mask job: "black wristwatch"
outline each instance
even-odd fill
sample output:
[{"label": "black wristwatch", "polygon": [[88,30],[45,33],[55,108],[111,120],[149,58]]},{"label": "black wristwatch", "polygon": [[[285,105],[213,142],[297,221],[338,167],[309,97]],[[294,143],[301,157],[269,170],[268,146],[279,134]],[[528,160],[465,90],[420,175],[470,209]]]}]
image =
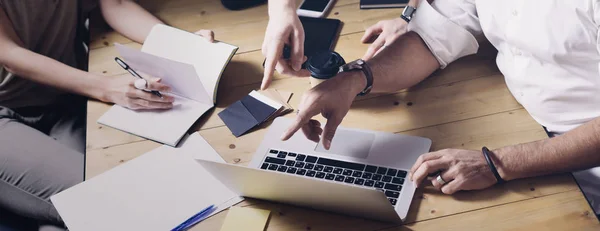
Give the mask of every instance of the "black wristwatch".
[{"label": "black wristwatch", "polygon": [[365,61],[361,59],[357,59],[340,67],[340,72],[346,72],[356,70],[361,70],[364,74],[367,81],[367,83],[364,89],[357,95],[360,96],[365,95],[369,93],[371,91],[373,84],[373,78],[371,70],[366,61]]},{"label": "black wristwatch", "polygon": [[410,22],[413,17],[413,16],[417,9],[414,7],[407,5],[404,9],[400,17],[408,23]]}]

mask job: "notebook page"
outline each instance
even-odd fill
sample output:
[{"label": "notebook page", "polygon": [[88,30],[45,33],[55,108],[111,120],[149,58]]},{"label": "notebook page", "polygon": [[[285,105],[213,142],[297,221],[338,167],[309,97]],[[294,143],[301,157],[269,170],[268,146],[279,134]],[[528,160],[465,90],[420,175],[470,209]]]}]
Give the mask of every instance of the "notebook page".
[{"label": "notebook page", "polygon": [[216,153],[200,135],[194,133],[178,148],[162,146],[62,192],[50,198],[70,231],[141,230],[151,231],[156,230],[171,230],[185,220],[212,204],[219,205],[216,213],[243,200],[225,187],[192,158],[200,158],[223,163],[223,159]]},{"label": "notebook page", "polygon": [[98,119],[98,123],[129,133],[172,146],[176,146],[178,142],[192,125],[207,111],[213,107],[212,104],[204,104],[182,97],[175,95],[171,95],[175,98],[174,107],[168,110],[131,110],[118,105],[114,105],[104,114]]},{"label": "notebook page", "polygon": [[199,80],[194,67],[192,65],[171,60],[150,54],[145,53],[135,49],[124,46],[120,44],[115,44],[115,45],[121,56],[129,66],[137,72],[141,72],[155,77],[162,78],[162,83],[169,85],[172,89],[173,93],[205,104],[213,104],[212,100],[206,92],[202,90],[204,88],[203,83]]},{"label": "notebook page", "polygon": [[213,102],[216,100],[216,92],[221,75],[227,64],[238,48],[232,45],[220,42],[212,43],[197,35],[188,32],[164,25],[159,24],[154,27],[146,39],[142,48],[143,52],[180,62],[190,64],[194,66],[199,77],[202,82],[207,93]]}]

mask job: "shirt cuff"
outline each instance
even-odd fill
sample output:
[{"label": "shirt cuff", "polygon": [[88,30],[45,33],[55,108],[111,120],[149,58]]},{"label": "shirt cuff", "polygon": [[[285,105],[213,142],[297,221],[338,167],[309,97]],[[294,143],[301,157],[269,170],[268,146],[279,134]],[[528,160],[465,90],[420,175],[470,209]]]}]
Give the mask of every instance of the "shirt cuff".
[{"label": "shirt cuff", "polygon": [[414,17],[408,25],[408,31],[412,31],[418,34],[424,41],[432,53],[438,61],[442,70],[450,63],[460,58],[477,52],[479,45],[475,37],[464,28],[458,25],[442,15],[429,4],[427,0],[421,0]]}]

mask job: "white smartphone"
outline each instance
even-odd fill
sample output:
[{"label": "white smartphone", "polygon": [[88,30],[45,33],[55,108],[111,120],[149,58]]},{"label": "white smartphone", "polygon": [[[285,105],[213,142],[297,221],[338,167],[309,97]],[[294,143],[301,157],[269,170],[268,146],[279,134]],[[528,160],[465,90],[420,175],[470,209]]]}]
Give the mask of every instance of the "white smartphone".
[{"label": "white smartphone", "polygon": [[297,11],[297,14],[300,16],[319,18],[323,17],[329,10],[329,9],[333,7],[334,3],[335,0],[304,0]]}]

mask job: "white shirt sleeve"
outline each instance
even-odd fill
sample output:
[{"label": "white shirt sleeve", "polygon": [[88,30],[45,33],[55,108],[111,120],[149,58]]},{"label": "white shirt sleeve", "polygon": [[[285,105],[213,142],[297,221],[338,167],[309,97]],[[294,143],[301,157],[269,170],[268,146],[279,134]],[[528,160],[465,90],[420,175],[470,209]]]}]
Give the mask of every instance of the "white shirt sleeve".
[{"label": "white shirt sleeve", "polygon": [[408,26],[408,31],[413,31],[420,35],[440,64],[440,68],[444,68],[450,63],[464,56],[477,53],[479,45],[475,36],[481,34],[482,30],[480,25],[475,6],[474,0],[435,0],[431,6],[427,0],[421,0],[417,11]]},{"label": "white shirt sleeve", "polygon": [[[593,17],[596,27],[600,28],[600,5],[600,1],[594,1],[592,7],[594,8],[592,8],[594,12],[593,13]],[[600,52],[600,29],[597,31],[596,46],[598,51]]]}]

